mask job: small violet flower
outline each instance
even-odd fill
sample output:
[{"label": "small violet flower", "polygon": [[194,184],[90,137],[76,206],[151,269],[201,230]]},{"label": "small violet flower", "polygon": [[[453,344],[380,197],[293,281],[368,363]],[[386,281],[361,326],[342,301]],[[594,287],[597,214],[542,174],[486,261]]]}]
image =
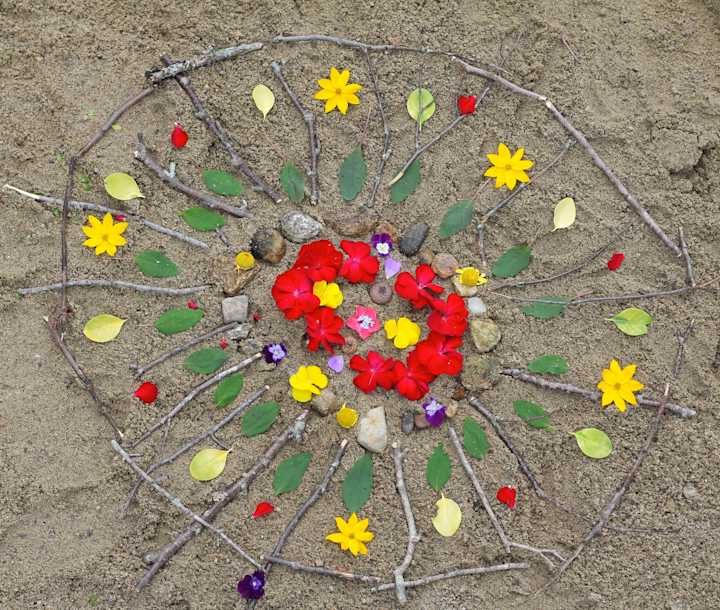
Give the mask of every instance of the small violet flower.
[{"label": "small violet flower", "polygon": [[433,398],[431,397],[423,403],[422,407],[425,413],[426,419],[431,427],[440,427],[444,421],[446,414],[446,407]]},{"label": "small violet flower", "polygon": [[347,326],[356,331],[361,339],[365,340],[371,335],[381,329],[377,317],[377,312],[372,308],[357,306],[355,312],[351,318],[346,321]]},{"label": "small violet flower", "polygon": [[271,343],[264,346],[262,352],[266,363],[271,364],[279,364],[288,354],[286,347],[283,343]]},{"label": "small violet flower", "polygon": [[262,598],[264,594],[265,576],[263,571],[258,570],[250,574],[245,576],[237,583],[237,592],[245,599],[258,599]]},{"label": "small violet flower", "polygon": [[390,254],[393,246],[392,240],[389,234],[385,233],[378,234],[374,234],[371,239],[371,244],[376,251],[378,255],[384,257]]}]

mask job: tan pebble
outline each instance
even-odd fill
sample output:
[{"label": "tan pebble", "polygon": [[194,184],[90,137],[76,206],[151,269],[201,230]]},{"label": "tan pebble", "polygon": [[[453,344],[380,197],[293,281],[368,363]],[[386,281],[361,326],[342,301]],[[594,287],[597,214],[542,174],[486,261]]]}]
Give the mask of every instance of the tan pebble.
[{"label": "tan pebble", "polygon": [[443,279],[448,279],[454,275],[459,266],[457,259],[449,253],[438,253],[434,258],[432,262],[432,268],[439,277]]},{"label": "tan pebble", "polygon": [[346,354],[352,354],[356,352],[358,346],[358,342],[356,338],[352,336],[345,336],[346,341],[342,348],[342,352]]},{"label": "tan pebble", "polygon": [[420,429],[424,429],[429,427],[429,423],[424,413],[416,413],[414,419],[415,428]]},{"label": "tan pebble", "polygon": [[394,245],[397,244],[399,237],[399,232],[396,226],[384,220],[378,223],[375,227],[374,231],[376,234],[380,234],[385,233],[389,235]]},{"label": "tan pebble", "polygon": [[453,418],[457,413],[458,409],[458,405],[455,401],[450,401],[446,404],[446,408],[445,413],[448,418]]},{"label": "tan pebble", "polygon": [[435,257],[435,253],[431,249],[427,248],[423,248],[418,255],[420,262],[426,264],[431,265]]}]

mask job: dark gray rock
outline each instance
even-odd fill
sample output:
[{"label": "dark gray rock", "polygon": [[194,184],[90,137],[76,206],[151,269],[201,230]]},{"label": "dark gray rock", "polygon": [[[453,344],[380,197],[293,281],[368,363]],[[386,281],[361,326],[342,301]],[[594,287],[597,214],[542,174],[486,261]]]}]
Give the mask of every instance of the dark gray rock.
[{"label": "dark gray rock", "polygon": [[399,244],[399,249],[401,253],[407,256],[413,256],[419,251],[428,235],[429,229],[428,224],[421,222],[410,226],[404,233],[400,239]]}]

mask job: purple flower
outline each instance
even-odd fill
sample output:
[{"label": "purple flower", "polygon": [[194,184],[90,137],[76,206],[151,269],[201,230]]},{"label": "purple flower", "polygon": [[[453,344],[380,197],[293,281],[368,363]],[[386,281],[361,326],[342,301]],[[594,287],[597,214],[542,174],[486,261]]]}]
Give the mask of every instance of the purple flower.
[{"label": "purple flower", "polygon": [[422,407],[425,412],[426,419],[431,427],[440,427],[444,421],[446,410],[445,406],[434,399],[431,397],[423,403]]},{"label": "purple flower", "polygon": [[245,599],[260,599],[264,594],[265,575],[263,571],[258,570],[249,575],[245,575],[237,584],[237,592]]},{"label": "purple flower", "polygon": [[283,343],[271,343],[265,346],[264,346],[262,351],[265,361],[269,364],[279,364],[288,354],[286,347]]},{"label": "purple flower", "polygon": [[381,233],[379,234],[374,234],[371,239],[371,246],[375,249],[379,256],[384,257],[388,255],[392,249],[393,245],[392,240],[389,234],[385,233]]}]

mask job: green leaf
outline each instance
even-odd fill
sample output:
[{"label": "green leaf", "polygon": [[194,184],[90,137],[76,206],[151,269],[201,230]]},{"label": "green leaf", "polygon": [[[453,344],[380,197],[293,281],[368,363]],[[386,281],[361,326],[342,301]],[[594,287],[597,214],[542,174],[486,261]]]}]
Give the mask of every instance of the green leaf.
[{"label": "green leaf", "polygon": [[304,177],[296,167],[292,163],[288,162],[284,166],[281,171],[279,178],[280,183],[284,191],[293,202],[299,203],[304,199],[305,193],[305,188]]},{"label": "green leaf", "polygon": [[473,201],[463,200],[456,203],[446,210],[439,229],[439,235],[440,239],[445,239],[465,229],[470,223],[473,217],[475,210]]},{"label": "green leaf", "polygon": [[513,277],[526,268],[531,263],[532,256],[530,247],[526,244],[520,244],[510,248],[505,252],[496,260],[491,269],[493,276],[501,278],[508,278]]},{"label": "green leaf", "polygon": [[275,401],[270,401],[253,406],[249,409],[243,417],[241,429],[244,436],[249,437],[256,436],[265,432],[270,428],[277,418],[280,410],[279,406]]},{"label": "green leaf", "polygon": [[550,421],[544,410],[541,406],[529,401],[521,400],[516,400],[514,403],[514,412],[529,425],[534,428],[541,429],[550,427]]},{"label": "green leaf", "polygon": [[585,428],[573,433],[576,439],[578,445],[583,453],[587,456],[596,459],[601,459],[610,455],[613,448],[612,443],[607,435],[601,430],[594,428]]},{"label": "green leaf", "polygon": [[189,470],[191,475],[195,480],[202,481],[208,481],[216,478],[224,471],[229,451],[221,450],[211,448],[207,448],[201,450],[195,454],[189,465]]},{"label": "green leaf", "polygon": [[339,171],[340,189],[342,198],[346,201],[352,201],[361,191],[367,175],[367,167],[361,147],[357,147],[342,163]]},{"label": "green leaf", "polygon": [[451,470],[450,460],[441,443],[439,443],[431,455],[427,463],[426,470],[426,478],[430,486],[437,492],[441,490],[450,478]]},{"label": "green leaf", "polygon": [[221,215],[213,211],[200,207],[195,207],[184,211],[182,215],[187,224],[199,231],[213,231],[225,225],[225,218]]},{"label": "green leaf", "polygon": [[549,374],[558,375],[566,373],[569,369],[568,365],[565,359],[557,355],[548,354],[539,357],[529,363],[528,370],[534,373],[543,374]]},{"label": "green leaf", "polygon": [[420,160],[416,159],[400,177],[396,176],[393,180],[391,188],[391,201],[394,203],[399,203],[403,201],[412,194],[414,193],[421,180],[420,167],[421,169]]},{"label": "green leaf", "polygon": [[217,387],[214,394],[214,402],[219,407],[224,407],[233,402],[243,388],[244,383],[244,379],[241,373],[236,373],[222,380]]},{"label": "green leaf", "polygon": [[477,459],[482,459],[489,449],[489,444],[484,430],[475,420],[470,417],[465,417],[463,424],[463,444],[466,451],[473,457]]},{"label": "green leaf", "polygon": [[648,333],[648,326],[653,320],[649,314],[640,308],[631,307],[620,312],[608,320],[613,322],[620,331],[629,336],[640,336]]},{"label": "green leaf", "polygon": [[186,358],[184,363],[185,367],[194,372],[200,374],[211,374],[217,370],[227,361],[228,357],[225,351],[217,347],[212,347],[199,350],[191,354]]},{"label": "green leaf", "polygon": [[205,170],[202,175],[203,181],[208,189],[217,194],[227,196],[239,196],[244,192],[245,188],[243,184],[232,175],[224,171],[218,170]]},{"label": "green leaf", "polygon": [[342,495],[343,501],[348,511],[357,513],[363,507],[370,497],[373,485],[373,461],[371,453],[367,452],[358,459],[348,472],[342,484]]},{"label": "green leaf", "polygon": [[311,458],[311,452],[303,452],[286,459],[279,464],[276,470],[273,483],[273,487],[276,495],[293,491],[300,485]]},{"label": "green leaf", "polygon": [[178,270],[177,265],[161,252],[156,250],[145,250],[138,253],[134,258],[134,260],[141,273],[149,277],[160,278],[172,277],[178,275]]},{"label": "green leaf", "polygon": [[414,120],[420,123],[420,128],[434,114],[436,107],[432,93],[428,89],[422,88],[416,88],[410,94],[407,99],[406,107],[409,114]]},{"label": "green leaf", "polygon": [[565,308],[569,300],[563,297],[552,296],[548,296],[542,298],[527,305],[522,308],[522,312],[526,315],[544,320],[556,317],[564,313]]},{"label": "green leaf", "polygon": [[195,326],[204,316],[204,310],[200,309],[192,309],[185,307],[171,309],[163,313],[155,323],[155,328],[165,335],[170,335],[187,330]]}]

